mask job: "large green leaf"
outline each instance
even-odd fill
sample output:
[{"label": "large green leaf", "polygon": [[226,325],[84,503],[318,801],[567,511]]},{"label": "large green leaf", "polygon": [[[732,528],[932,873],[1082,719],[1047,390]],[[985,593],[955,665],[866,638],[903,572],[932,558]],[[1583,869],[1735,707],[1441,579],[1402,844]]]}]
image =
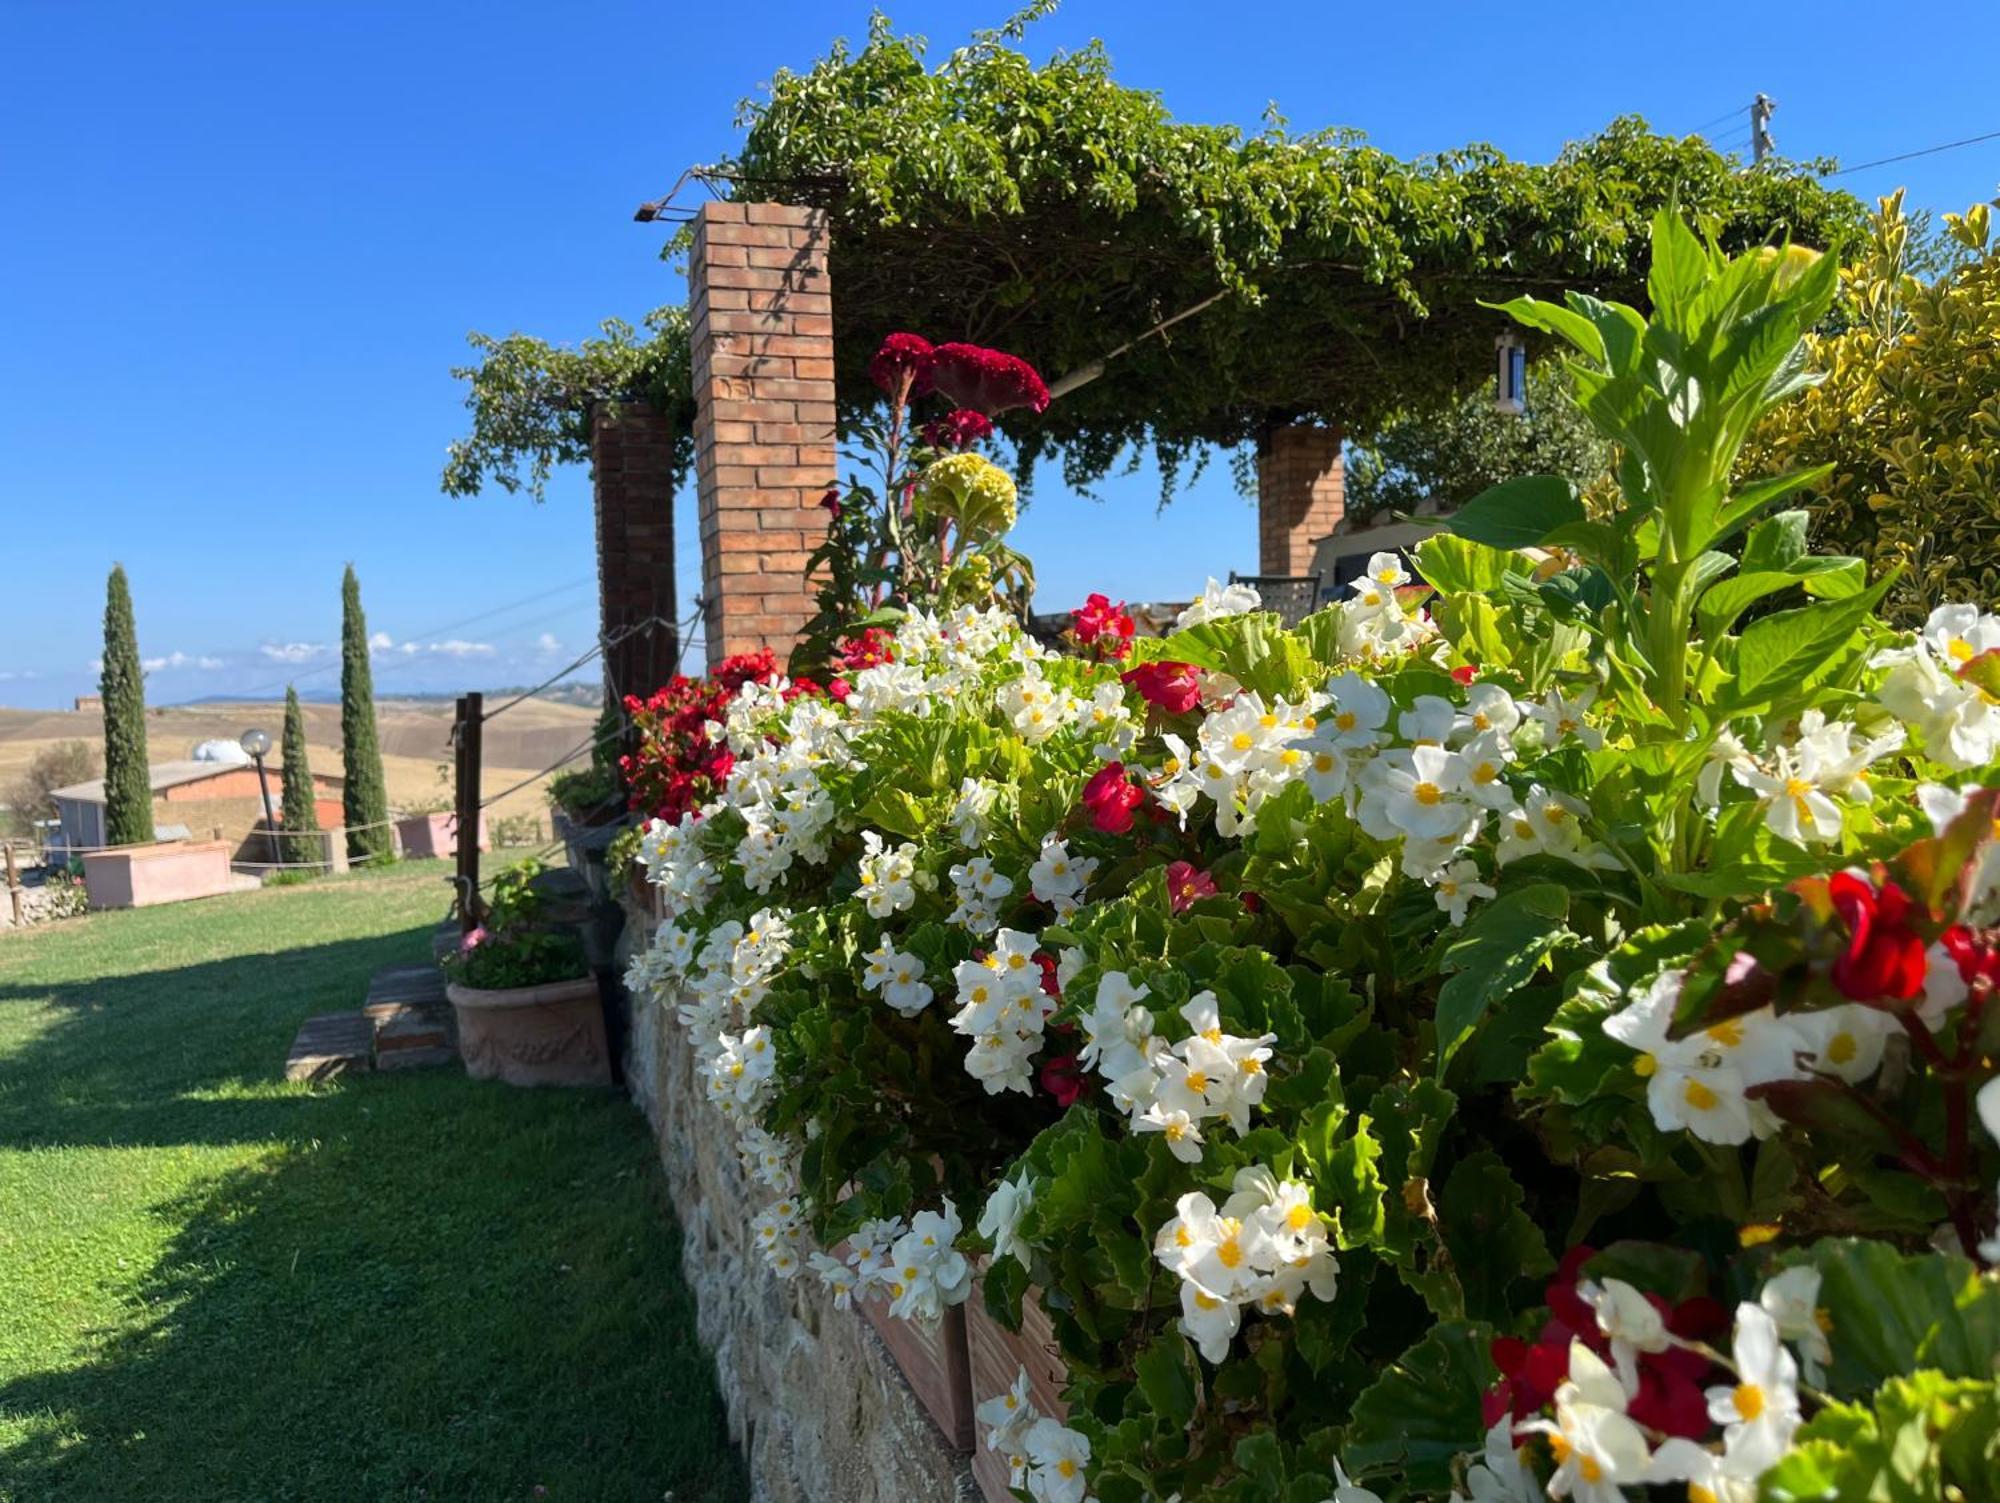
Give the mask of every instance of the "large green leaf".
[{"label": "large green leaf", "polygon": [[1751,624],[1740,637],[1736,657],[1736,682],[1726,693],[1735,705],[1746,706],[1762,702],[1778,692],[1810,682],[1827,667],[1829,661],[1856,642],[1858,632],[1893,580],[1886,578],[1862,593],[1842,600],[1824,601],[1767,616]]},{"label": "large green leaf", "polygon": [[1416,1493],[1441,1492],[1452,1485],[1451,1466],[1459,1454],[1478,1450],[1484,1430],[1480,1400],[1493,1375],[1487,1355],[1492,1329],[1482,1323],[1451,1322],[1439,1325],[1399,1357],[1355,1401],[1344,1444],[1345,1464],[1359,1480],[1384,1476]]},{"label": "large green leaf", "polygon": [[1821,1408],[1796,1434],[1790,1452],[1762,1478],[1760,1497],[1767,1503],[1934,1503],[1943,1498],[1989,1499],[2000,1485],[2000,1395],[1992,1381],[1953,1379],[1931,1370],[1887,1381],[1870,1401]]},{"label": "large green leaf", "polygon": [[1571,481],[1552,474],[1517,478],[1495,485],[1472,499],[1451,518],[1447,526],[1453,534],[1493,548],[1511,550],[1539,545],[1555,530],[1585,520],[1586,513]]},{"label": "large green leaf", "polygon": [[1543,1279],[1557,1267],[1541,1232],[1523,1207],[1524,1193],[1499,1155],[1491,1149],[1482,1149],[1457,1161],[1438,1198],[1439,1217],[1453,1272],[1463,1297],[1463,1314],[1504,1324],[1533,1299],[1509,1297],[1518,1281]]},{"label": "large green leaf", "polygon": [[1505,893],[1481,909],[1444,951],[1440,968],[1453,973],[1440,991],[1436,1015],[1439,1076],[1491,1006],[1526,984],[1549,953],[1571,938],[1565,922],[1568,909],[1568,890],[1556,883],[1539,883]]},{"label": "large green leaf", "polygon": [[1980,1279],[1969,1260],[1938,1253],[1904,1255],[1885,1242],[1858,1239],[1829,1239],[1782,1260],[1786,1266],[1809,1262],[1823,1275],[1818,1304],[1827,1312],[1832,1356],[1825,1387],[1838,1398],[1860,1398],[1892,1377],[1926,1366],[1952,1378],[1992,1378],[2000,1361],[2000,1287]]}]

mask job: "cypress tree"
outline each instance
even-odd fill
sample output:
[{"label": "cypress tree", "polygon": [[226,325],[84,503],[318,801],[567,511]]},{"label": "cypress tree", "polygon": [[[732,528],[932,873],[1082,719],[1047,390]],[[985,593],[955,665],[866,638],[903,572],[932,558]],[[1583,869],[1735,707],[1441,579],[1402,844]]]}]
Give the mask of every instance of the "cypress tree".
[{"label": "cypress tree", "polygon": [[350,563],[343,578],[342,687],[343,810],[348,829],[349,858],[386,860],[393,850],[392,833],[385,823],[388,817],[387,797],[374,710],[368,636],[357,577]]},{"label": "cypress tree", "polygon": [[320,859],[317,840],[309,833],[319,830],[301,706],[295,688],[287,686],[282,742],[282,807],[281,826],[287,833],[281,844],[282,860],[289,864],[313,863]]},{"label": "cypress tree", "polygon": [[144,700],[143,677],[128,581],[121,564],[110,572],[104,621],[104,647],[100,686],[104,719],[106,820],[104,841],[111,845],[146,843],[155,840]]}]

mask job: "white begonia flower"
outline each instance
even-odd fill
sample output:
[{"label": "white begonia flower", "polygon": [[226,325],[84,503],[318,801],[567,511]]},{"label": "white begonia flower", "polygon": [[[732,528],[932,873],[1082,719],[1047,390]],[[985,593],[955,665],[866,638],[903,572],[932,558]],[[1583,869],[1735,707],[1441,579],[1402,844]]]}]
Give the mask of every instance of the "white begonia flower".
[{"label": "white begonia flower", "polygon": [[1520,1449],[1515,1439],[1511,1414],[1504,1413],[1487,1431],[1482,1453],[1466,1467],[1465,1477],[1468,1494],[1453,1493],[1451,1503],[1542,1503],[1546,1496],[1539,1480],[1521,1459]]},{"label": "white begonia flower", "polygon": [[1525,807],[1514,806],[1500,812],[1497,822],[1500,840],[1496,850],[1496,862],[1503,867],[1516,860],[1544,853],[1543,828],[1532,818]]},{"label": "white begonia flower", "polygon": [[1652,1459],[1643,1431],[1626,1413],[1626,1397],[1622,1384],[1608,1366],[1581,1340],[1571,1341],[1569,1376],[1555,1391],[1555,1419],[1533,1419],[1517,1425],[1517,1433],[1546,1435],[1557,1464],[1547,1486],[1550,1498],[1573,1498],[1579,1503],[1625,1503],[1624,1486],[1646,1482]]},{"label": "white begonia flower", "polygon": [[1749,1086],[1773,1080],[1801,1078],[1797,1057],[1806,1044],[1788,1020],[1776,1018],[1768,1008],[1722,1021],[1681,1040],[1667,1037],[1684,977],[1681,970],[1667,970],[1652,982],[1645,993],[1603,1023],[1605,1033],[1641,1053],[1634,1069],[1646,1080],[1648,1104],[1656,1125],[1663,1130],[1685,1129],[1708,1142],[1733,1146],[1770,1133],[1775,1125],[1768,1109],[1744,1095]]},{"label": "white begonia flower", "polygon": [[917,846],[909,841],[891,847],[879,833],[870,830],[863,833],[864,850],[858,865],[858,892],[870,917],[881,919],[914,906],[915,898],[914,880]]},{"label": "white begonia flower", "polygon": [[1467,796],[1486,809],[1504,811],[1514,806],[1516,794],[1505,778],[1513,753],[1502,732],[1488,731],[1475,736],[1460,747],[1456,755],[1459,763],[1458,782]]},{"label": "white begonia flower", "polygon": [[1544,745],[1551,749],[1572,738],[1590,750],[1596,750],[1604,744],[1602,732],[1589,724],[1584,716],[1595,700],[1596,690],[1588,687],[1572,699],[1557,688],[1551,688],[1541,700],[1524,705],[1526,713],[1540,723],[1544,732]]},{"label": "white begonia flower", "polygon": [[1656,1483],[1685,1482],[1688,1503],[1756,1503],[1759,1490],[1755,1473],[1744,1475],[1738,1461],[1726,1454],[1719,1454],[1686,1437],[1670,1437],[1656,1450],[1647,1480]]},{"label": "white begonia flower", "polygon": [[1725,726],[1716,732],[1696,781],[1697,799],[1703,807],[1712,810],[1720,807],[1724,774],[1747,768],[1753,768],[1757,765],[1741,741],[1729,727]]},{"label": "white begonia flower", "polygon": [[1026,1480],[1028,1490],[1037,1503],[1082,1503],[1086,1493],[1090,1446],[1084,1435],[1043,1416],[1030,1425],[1025,1437],[1025,1448],[1030,1464]]},{"label": "white begonia flower", "polygon": [[959,795],[948,820],[961,844],[976,850],[984,844],[991,827],[991,814],[999,792],[998,786],[969,776],[961,780]]},{"label": "white begonia flower", "polygon": [[1578,1296],[1593,1309],[1600,1329],[1608,1339],[1614,1368],[1629,1400],[1639,1392],[1638,1354],[1666,1352],[1671,1345],[1665,1322],[1657,1307],[1640,1291],[1622,1280],[1607,1277],[1601,1284],[1586,1281],[1578,1285]]},{"label": "white begonia flower", "polygon": [[1476,863],[1467,858],[1450,863],[1442,870],[1435,882],[1435,900],[1438,907],[1447,914],[1452,926],[1462,926],[1466,919],[1470,904],[1474,901],[1492,899],[1496,894],[1496,889],[1482,881]]},{"label": "white begonia flower", "polygon": [[1825,844],[1839,840],[1842,828],[1842,810],[1822,788],[1816,754],[1810,748],[1778,747],[1768,770],[1757,763],[1739,764],[1732,769],[1736,781],[1759,794],[1766,827],[1774,834],[1796,845]]},{"label": "white begonia flower", "polygon": [[980,1234],[988,1239],[995,1260],[1011,1256],[1025,1269],[1030,1266],[1030,1245],[1018,1235],[1019,1224],[1035,1201],[1032,1181],[1025,1166],[1016,1180],[1002,1180],[989,1197],[977,1227]]},{"label": "white begonia flower", "polygon": [[1392,705],[1389,695],[1373,682],[1349,670],[1335,676],[1324,686],[1331,703],[1321,726],[1321,734],[1335,746],[1367,751],[1380,744]]},{"label": "white begonia flower", "polygon": [[1002,1458],[1009,1468],[1009,1486],[1023,1486],[1029,1464],[1025,1440],[1030,1428],[1041,1417],[1031,1401],[1029,1376],[1022,1366],[1011,1388],[980,1403],[975,1410],[975,1420],[986,1428],[986,1447]]},{"label": "white begonia flower", "polygon": [[1364,829],[1382,840],[1401,835],[1429,841],[1464,832],[1470,811],[1458,796],[1463,769],[1455,756],[1440,746],[1419,746],[1387,752],[1370,764],[1362,777],[1357,819]]},{"label": "white begonia flower", "polygon": [[1177,1326],[1196,1346],[1202,1357],[1215,1365],[1227,1360],[1231,1344],[1241,1326],[1242,1312],[1238,1302],[1210,1294],[1194,1280],[1186,1279],[1181,1286],[1182,1317]]},{"label": "white begonia flower", "polygon": [[1522,709],[1509,692],[1498,684],[1480,681],[1468,689],[1465,703],[1457,715],[1452,739],[1461,742],[1468,742],[1489,735],[1497,736],[1504,746],[1522,720]]},{"label": "white begonia flower", "polygon": [[1386,551],[1378,551],[1371,554],[1367,562],[1365,573],[1367,580],[1379,588],[1393,590],[1410,583],[1412,578],[1399,554]]},{"label": "white begonia flower", "polygon": [[1014,885],[1011,879],[996,870],[988,857],[978,856],[948,869],[958,904],[947,920],[976,933],[988,933],[998,927],[998,905],[1013,894]]},{"label": "white begonia flower", "polygon": [[1784,1455],[1801,1420],[1796,1363],[1780,1338],[1774,1318],[1759,1305],[1746,1302],[1738,1305],[1732,1351],[1737,1377],[1735,1385],[1718,1385],[1707,1389],[1710,1419],[1724,1426],[1725,1455],[1754,1475],[1775,1464]]},{"label": "white begonia flower", "polygon": [[1345,798],[1353,788],[1356,768],[1369,755],[1364,752],[1358,753],[1323,737],[1312,737],[1296,744],[1305,759],[1301,775],[1316,802],[1323,804]]},{"label": "white begonia flower", "polygon": [[1898,1028],[1892,1013],[1856,1002],[1826,1009],[1788,1014],[1785,1021],[1794,1028],[1814,1057],[1813,1068],[1853,1084],[1870,1078],[1879,1066],[1887,1039]]},{"label": "white begonia flower", "polygon": [[895,1289],[889,1313],[903,1319],[937,1320],[945,1307],[962,1303],[968,1297],[972,1280],[970,1264],[954,1245],[962,1227],[950,1197],[945,1197],[941,1212],[923,1211],[913,1217],[908,1231],[896,1241],[889,1256]]},{"label": "white begonia flower", "polygon": [[1080,907],[1080,896],[1098,866],[1095,858],[1072,856],[1065,842],[1051,833],[1043,839],[1038,860],[1029,871],[1030,891],[1036,899],[1050,905],[1059,917],[1071,915]]},{"label": "white begonia flower", "polygon": [[841,1310],[852,1309],[858,1289],[858,1282],[853,1271],[849,1266],[821,1251],[815,1250],[808,1254],[808,1265],[819,1277],[832,1296],[835,1308]]},{"label": "white begonia flower", "polygon": [[1942,662],[1958,668],[1984,652],[2000,650],[2000,618],[1982,611],[1975,605],[1966,603],[1940,605],[1930,613],[1920,633],[1920,641]]},{"label": "white begonia flower", "polygon": [[1211,576],[1205,585],[1202,595],[1176,616],[1176,629],[1183,629],[1203,623],[1259,610],[1262,604],[1260,595],[1253,587],[1243,584],[1224,585]]},{"label": "white begonia flower", "polygon": [[1139,1133],[1159,1132],[1175,1158],[1186,1163],[1199,1163],[1202,1159],[1204,1141],[1196,1118],[1184,1109],[1169,1109],[1156,1099],[1131,1120],[1132,1130]]},{"label": "white begonia flower", "polygon": [[1458,719],[1457,708],[1447,699],[1434,695],[1421,695],[1414,700],[1410,708],[1400,714],[1397,721],[1397,732],[1403,740],[1413,745],[1443,746],[1450,740]]},{"label": "white begonia flower", "polygon": [[1796,1346],[1806,1381],[1816,1386],[1824,1383],[1826,1365],[1832,1360],[1826,1313],[1817,1303],[1823,1276],[1811,1264],[1801,1264],[1788,1269],[1766,1281],[1759,1293],[1759,1304],[1775,1323],[1779,1335]]},{"label": "white begonia flower", "polygon": [[1957,676],[1960,666],[1986,650],[1995,622],[1970,605],[1946,605],[1934,610],[1913,645],[1877,653],[1870,666],[1888,669],[1876,695],[1886,709],[1921,735],[1927,757],[1953,771],[1986,766],[2000,749],[2000,710],[1979,687]]}]

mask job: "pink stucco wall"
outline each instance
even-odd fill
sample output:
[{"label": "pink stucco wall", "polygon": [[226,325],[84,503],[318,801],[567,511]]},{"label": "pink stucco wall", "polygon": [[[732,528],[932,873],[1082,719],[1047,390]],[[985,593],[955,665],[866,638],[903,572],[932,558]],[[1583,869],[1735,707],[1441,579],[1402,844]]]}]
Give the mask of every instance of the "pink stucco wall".
[{"label": "pink stucco wall", "polygon": [[83,857],[87,894],[92,909],[140,907],[216,895],[237,889],[229,864],[230,848],[228,842],[173,842],[136,846],[88,854]]}]

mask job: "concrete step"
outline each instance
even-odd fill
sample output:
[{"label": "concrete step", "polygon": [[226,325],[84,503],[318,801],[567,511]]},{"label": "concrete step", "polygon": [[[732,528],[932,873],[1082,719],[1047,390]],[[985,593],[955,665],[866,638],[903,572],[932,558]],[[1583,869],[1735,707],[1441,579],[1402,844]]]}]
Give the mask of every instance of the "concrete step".
[{"label": "concrete step", "polygon": [[372,1067],[375,1023],[359,1011],[318,1015],[307,1019],[299,1029],[286,1059],[285,1078],[289,1080],[326,1080],[344,1073],[369,1071]]}]

